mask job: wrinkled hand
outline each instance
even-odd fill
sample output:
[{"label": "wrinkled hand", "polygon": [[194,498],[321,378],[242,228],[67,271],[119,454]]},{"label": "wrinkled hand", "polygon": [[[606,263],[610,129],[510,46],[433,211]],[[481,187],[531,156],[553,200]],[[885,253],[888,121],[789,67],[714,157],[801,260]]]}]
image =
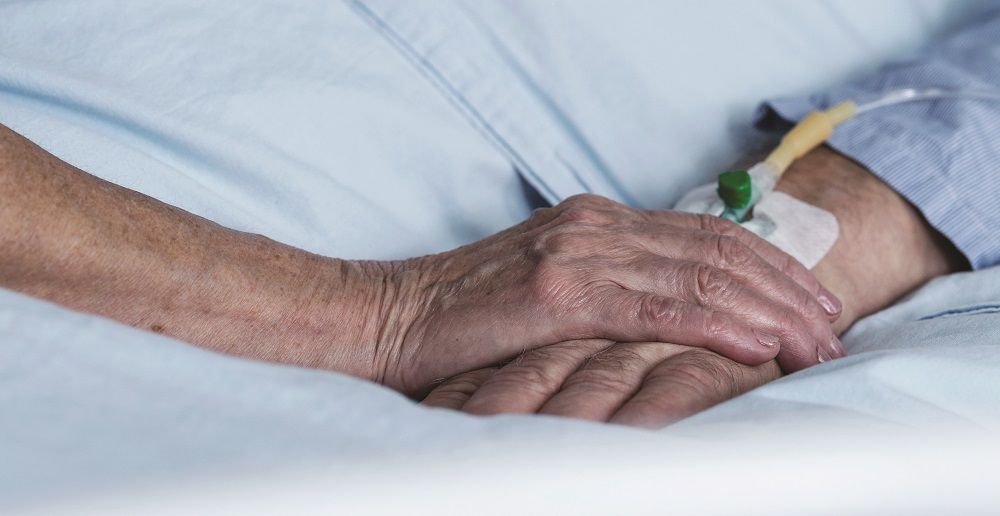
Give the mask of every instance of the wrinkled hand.
[{"label": "wrinkled hand", "polygon": [[[597,339],[557,344],[532,351],[507,365],[464,373],[441,384],[426,398],[425,403],[483,414],[506,412],[539,412],[657,427],[694,413],[777,377],[780,372],[773,362],[754,367],[741,365],[704,349],[661,344],[615,344]],[[836,215],[842,231],[836,244],[813,272],[845,301],[842,312],[834,327],[842,331],[858,318],[886,306],[892,300],[934,276],[969,267],[959,252],[928,224],[914,207],[858,164],[823,146],[794,163],[777,188]]]},{"label": "wrinkled hand", "polygon": [[526,222],[484,240],[449,252],[397,264],[386,289],[393,293],[387,301],[400,309],[389,312],[381,329],[380,350],[376,357],[383,382],[410,394],[425,393],[433,381],[500,362],[524,351],[558,342],[596,338],[627,342],[658,341],[708,349],[744,364],[759,365],[777,357],[785,371],[797,370],[844,353],[829,324],[841,310],[840,302],[794,259],[741,227],[714,217],[632,209],[599,196],[576,196],[552,208],[539,210]]},{"label": "wrinkled hand", "polygon": [[661,427],[740,394],[778,377],[781,372],[774,361],[757,366],[745,366],[704,349],[660,343],[618,343],[600,339],[559,343],[529,351],[503,367],[493,367],[461,374],[439,385],[422,401],[426,405],[449,408],[482,415],[505,413],[538,413],[648,427]]}]

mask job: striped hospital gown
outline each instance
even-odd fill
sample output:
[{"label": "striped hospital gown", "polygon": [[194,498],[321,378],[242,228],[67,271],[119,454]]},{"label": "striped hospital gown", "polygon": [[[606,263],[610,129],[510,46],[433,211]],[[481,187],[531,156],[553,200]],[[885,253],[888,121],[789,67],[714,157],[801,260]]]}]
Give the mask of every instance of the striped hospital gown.
[{"label": "striped hospital gown", "polygon": [[[895,105],[871,111],[841,125],[828,143],[837,150],[864,165],[916,206],[931,224],[949,238],[977,269],[1000,264],[1000,102],[975,100],[949,99]],[[889,64],[868,77],[807,98],[783,98],[766,101],[758,114],[759,124],[776,115],[787,120],[798,120],[814,109],[828,107],[848,98],[863,102],[895,89],[911,87],[936,87],[952,89],[1000,90],[1000,12],[1000,7],[962,30],[908,59]]]}]

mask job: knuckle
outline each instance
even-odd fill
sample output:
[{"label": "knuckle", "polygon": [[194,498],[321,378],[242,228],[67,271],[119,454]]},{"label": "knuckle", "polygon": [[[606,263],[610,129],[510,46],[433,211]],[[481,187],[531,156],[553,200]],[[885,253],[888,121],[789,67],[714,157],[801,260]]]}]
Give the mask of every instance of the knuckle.
[{"label": "knuckle", "polygon": [[823,327],[829,327],[829,320],[826,313],[811,296],[803,293],[800,300],[797,305],[806,320],[814,324],[822,324]]},{"label": "knuckle", "polygon": [[715,254],[721,267],[730,269],[743,267],[749,264],[754,260],[756,253],[746,245],[741,242],[736,238],[731,236],[721,235],[715,239]]},{"label": "knuckle", "polygon": [[578,392],[593,392],[606,393],[610,392],[627,393],[634,389],[632,383],[627,380],[627,375],[613,368],[600,368],[588,367],[578,371],[567,379],[563,387],[564,390],[572,390]]},{"label": "knuckle", "polygon": [[810,293],[796,286],[791,286],[780,293],[790,302],[789,318],[794,318],[798,320],[813,321],[823,321],[824,324],[829,324],[826,313]]},{"label": "knuckle", "polygon": [[440,407],[460,408],[471,395],[461,391],[450,389],[441,389],[433,392],[420,402],[426,406]]},{"label": "knuckle", "polygon": [[495,384],[508,384],[519,390],[525,390],[540,394],[551,392],[558,388],[562,382],[562,378],[558,378],[551,370],[540,363],[533,360],[526,360],[513,363],[497,371],[490,381]]},{"label": "knuckle", "polygon": [[476,390],[481,385],[482,380],[476,377],[466,375],[452,380],[436,389],[439,393],[462,394],[468,395]]},{"label": "knuckle", "polygon": [[643,363],[643,356],[629,347],[633,344],[621,344],[606,351],[593,354],[580,369],[580,371],[593,372],[605,371],[620,376],[634,371],[637,364]]},{"label": "knuckle", "polygon": [[669,372],[672,382],[679,388],[694,393],[713,393],[725,398],[738,394],[743,383],[742,369],[736,363],[708,352],[700,350],[690,350],[678,356],[674,362],[675,366]]},{"label": "knuckle", "polygon": [[573,222],[592,225],[609,224],[615,220],[610,211],[618,209],[622,206],[607,198],[591,194],[581,194],[569,198],[559,205],[560,214],[559,218],[562,222],[569,223]]},{"label": "knuckle", "polygon": [[777,317],[775,322],[780,334],[787,340],[791,340],[794,342],[801,342],[804,335],[809,334],[801,318],[791,310],[784,310]]},{"label": "knuckle", "polygon": [[693,288],[696,300],[703,306],[716,305],[722,301],[731,298],[735,292],[737,283],[733,277],[725,272],[709,265],[703,264],[696,264],[694,274],[694,284]]},{"label": "knuckle", "polygon": [[593,208],[581,204],[568,207],[561,213],[561,219],[564,223],[566,222],[571,223],[575,222],[580,223],[584,223],[591,222],[595,215]]},{"label": "knuckle", "polygon": [[468,398],[473,393],[490,377],[496,372],[496,368],[485,368],[487,369],[478,370],[461,374],[446,380],[437,386],[427,395],[426,399],[434,400],[451,401]]},{"label": "knuckle", "polygon": [[614,206],[618,204],[606,197],[598,195],[586,193],[571,196],[565,200],[561,204],[568,206],[585,206],[595,208]]},{"label": "knuckle", "polygon": [[553,217],[553,213],[555,209],[550,207],[546,207],[544,208],[537,208],[532,211],[529,217],[529,222],[534,223],[538,223],[543,222],[549,220]]},{"label": "knuckle", "polygon": [[724,342],[738,341],[739,329],[730,316],[721,312],[711,310],[707,310],[700,319],[701,325],[696,322],[692,322],[692,326],[701,330],[701,335]]},{"label": "knuckle", "polygon": [[653,396],[649,395],[635,398],[629,401],[631,415],[629,425],[644,427],[652,429],[665,427],[690,415],[692,411],[688,409],[680,396],[674,391]]},{"label": "knuckle", "polygon": [[739,234],[742,229],[739,225],[733,222],[714,215],[704,214],[698,214],[697,216],[700,229],[714,233],[731,236]]},{"label": "knuckle", "polygon": [[641,320],[655,322],[667,322],[675,320],[678,316],[676,303],[670,299],[652,295],[645,295],[640,300],[638,312],[638,316]]},{"label": "knuckle", "polygon": [[566,208],[560,215],[560,222],[564,224],[593,225],[598,225],[605,224],[610,222],[610,218],[598,208],[586,205],[574,205]]}]

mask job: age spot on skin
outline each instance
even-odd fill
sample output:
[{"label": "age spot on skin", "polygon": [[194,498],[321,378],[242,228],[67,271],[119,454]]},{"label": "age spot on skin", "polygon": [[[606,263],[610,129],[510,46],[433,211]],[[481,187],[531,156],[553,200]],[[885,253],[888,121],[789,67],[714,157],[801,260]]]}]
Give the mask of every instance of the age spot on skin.
[{"label": "age spot on skin", "polygon": [[154,332],[160,334],[164,332],[165,330],[164,326],[163,326],[159,324],[153,324],[150,329]]}]

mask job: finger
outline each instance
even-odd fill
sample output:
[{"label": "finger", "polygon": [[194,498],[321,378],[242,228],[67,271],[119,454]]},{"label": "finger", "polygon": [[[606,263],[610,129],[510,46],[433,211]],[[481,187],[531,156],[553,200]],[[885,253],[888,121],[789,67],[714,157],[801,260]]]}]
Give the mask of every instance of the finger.
[{"label": "finger", "polygon": [[738,224],[715,216],[691,214],[667,210],[635,210],[599,196],[585,194],[571,197],[553,208],[537,212],[540,216],[532,218],[546,224],[558,220],[580,220],[597,224],[607,224],[614,221],[634,223],[644,221],[692,230],[704,231],[719,235],[733,237],[748,247],[772,266],[796,282],[819,302],[832,321],[836,320],[842,311],[842,303],[835,295],[821,285],[811,272],[794,258],[777,247]]},{"label": "finger", "polygon": [[[793,317],[784,316],[783,334],[794,333],[782,340],[781,363],[789,371],[794,371],[827,359],[845,355],[842,346],[829,325],[830,320],[838,317],[841,310],[839,301],[820,286],[811,273],[794,259],[774,246],[738,225],[715,217],[703,217],[673,212],[645,212],[627,208],[607,199],[586,195],[572,198],[555,208],[560,214],[556,219],[569,217],[574,221],[606,226],[616,221],[628,229],[623,233],[637,238],[639,243],[655,254],[686,259],[693,262],[705,262],[729,273],[776,303],[797,314],[803,322],[795,322]],[[628,274],[623,267],[604,271],[613,279],[617,272]],[[669,294],[632,285],[633,288],[659,295]],[[795,337],[810,334],[812,338]],[[643,231],[642,226],[653,226]]]},{"label": "finger", "polygon": [[481,414],[514,413],[536,413],[542,406],[561,386],[564,380],[592,355],[612,345],[613,341],[601,340],[578,340],[565,342],[531,350],[500,369],[480,386],[464,405],[463,410],[470,413]]},{"label": "finger", "polygon": [[771,283],[774,279],[754,279],[751,267],[736,273],[725,271],[704,263],[678,260],[650,255],[629,267],[605,272],[627,288],[678,299],[716,311],[732,314],[749,326],[777,337],[781,348],[779,358],[787,371],[794,371],[817,363],[822,348],[826,353],[825,358],[837,356],[833,343],[837,340],[832,328],[820,309],[813,304],[805,291],[789,281],[789,291],[781,292]]},{"label": "finger", "polygon": [[[618,206],[606,199],[601,203],[584,199],[588,202],[566,203],[561,216],[572,215],[574,221],[607,226],[617,218],[623,234],[635,240],[637,244],[658,255],[683,258],[693,262],[705,262],[729,273],[776,304],[782,305],[797,316],[789,316],[783,311],[779,333],[769,333],[778,336],[782,346],[780,361],[787,371],[795,371],[827,359],[845,355],[843,348],[829,324],[831,313],[812,293],[766,260],[740,239],[744,239],[766,255],[773,254],[772,261],[794,274],[798,273],[811,289],[820,288],[810,273],[793,259],[743,228],[725,221],[711,222],[687,214],[655,215],[665,221],[681,221],[682,227],[649,221],[652,217],[636,218],[637,211]],[[607,277],[614,280],[634,272],[622,267],[604,270]],[[662,296],[671,294],[632,283],[630,288]],[[708,231],[703,226],[718,232]]]},{"label": "finger", "polygon": [[[597,225],[607,225],[611,223],[641,225],[644,221],[661,227],[642,241],[655,246],[659,242],[660,254],[674,257],[676,250],[690,248],[685,242],[668,244],[662,240],[663,227],[687,229],[681,236],[689,240],[691,230],[729,239],[738,242],[762,261],[807,292],[830,321],[836,320],[842,312],[842,303],[837,297],[819,283],[811,272],[795,259],[766,240],[754,234],[738,224],[714,216],[690,214],[671,211],[647,211],[630,209],[606,198],[590,195],[582,195],[571,198],[553,209],[547,221],[582,221]],[[706,256],[717,256],[716,250],[724,252],[736,246],[728,245],[704,250]],[[726,242],[717,238],[715,242]]]},{"label": "finger", "polygon": [[777,364],[770,362],[754,367],[745,366],[699,349],[687,349],[670,357],[656,365],[646,376],[637,393],[624,403],[609,420],[614,423],[653,428],[665,426],[748,391],[781,376]]},{"label": "finger", "polygon": [[[762,255],[761,247],[771,245],[754,235],[748,242],[735,236],[699,230],[665,230],[661,227],[649,229],[654,247],[652,251],[672,257],[694,261],[704,262],[761,285],[768,285],[777,300],[791,297],[799,307],[807,307],[822,315],[823,320],[827,321],[838,316],[841,310],[838,304],[835,310],[826,307],[820,298],[826,299],[820,291],[825,291],[812,276],[793,259],[782,253],[788,259],[774,258],[769,259]],[[806,276],[796,279],[796,271],[800,270]]]},{"label": "finger", "polygon": [[550,398],[541,409],[539,413],[598,421],[607,421],[625,401],[633,395],[642,383],[644,376],[661,360],[683,348],[659,343],[619,343],[593,356],[564,382],[561,389]]},{"label": "finger", "polygon": [[[796,313],[805,323],[811,332],[818,340],[816,346],[807,348],[794,346],[782,349],[781,359],[783,367],[790,372],[815,364],[820,356],[839,358],[845,354],[842,346],[829,324],[831,315],[814,296],[791,278],[761,258],[757,253],[734,237],[701,231],[674,231],[657,228],[662,232],[656,245],[663,246],[662,251],[677,258],[706,263],[724,271],[773,301]],[[653,229],[646,232],[654,232],[658,229]]]},{"label": "finger", "polygon": [[773,359],[779,351],[779,337],[751,327],[732,314],[716,311],[680,300],[614,286],[594,290],[589,299],[591,324],[606,338],[622,342],[666,342],[706,348],[745,364],[756,365]]},{"label": "finger", "polygon": [[498,368],[486,368],[460,374],[445,381],[436,387],[420,402],[428,406],[460,410],[474,392],[496,372]]},{"label": "finger", "polygon": [[803,265],[794,258],[769,242],[737,224],[715,216],[690,214],[670,211],[649,211],[647,213],[651,220],[680,227],[705,231],[720,235],[733,237],[748,247],[772,266],[784,274],[813,296],[832,320],[836,320],[842,312],[842,304],[838,297],[822,286],[812,273]]}]

